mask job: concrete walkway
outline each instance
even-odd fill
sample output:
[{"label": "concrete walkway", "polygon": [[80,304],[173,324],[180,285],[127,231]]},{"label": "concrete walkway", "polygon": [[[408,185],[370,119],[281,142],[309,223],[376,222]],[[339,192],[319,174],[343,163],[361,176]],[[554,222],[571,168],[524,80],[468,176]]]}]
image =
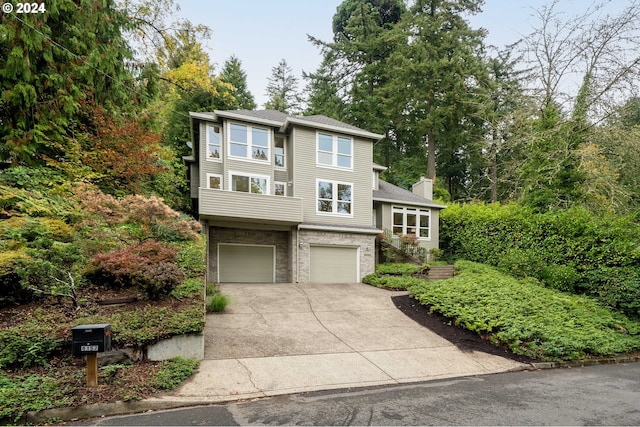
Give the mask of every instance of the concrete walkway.
[{"label": "concrete walkway", "polygon": [[222,292],[231,298],[225,314],[208,315],[205,333],[205,359],[201,362],[199,372],[190,380],[171,394],[152,399],[160,401],[218,402],[308,391],[404,383],[444,378],[495,373],[522,369],[528,366],[497,356],[476,352],[463,352],[449,342],[413,321],[394,306],[391,297],[404,292],[391,292],[360,284],[228,284],[222,286]]}]

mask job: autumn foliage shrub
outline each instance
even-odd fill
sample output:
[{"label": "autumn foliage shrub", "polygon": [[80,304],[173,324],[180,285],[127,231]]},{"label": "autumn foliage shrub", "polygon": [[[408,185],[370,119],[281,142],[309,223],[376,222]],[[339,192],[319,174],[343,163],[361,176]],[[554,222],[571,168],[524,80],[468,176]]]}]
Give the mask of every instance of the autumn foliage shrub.
[{"label": "autumn foliage shrub", "polygon": [[104,229],[108,228],[112,234],[117,234],[117,228],[129,225],[137,228],[137,234],[133,237],[142,240],[151,239],[176,242],[181,241],[193,241],[198,240],[201,227],[200,223],[174,210],[164,203],[163,199],[155,196],[131,195],[121,198],[106,194],[93,185],[81,184],[74,187],[74,192],[85,215],[79,226],[87,230],[88,235],[100,230],[105,233]]},{"label": "autumn foliage shrub", "polygon": [[174,249],[155,241],[148,241],[141,244],[126,247],[107,254],[98,254],[91,259],[86,276],[92,283],[114,288],[121,288],[135,286],[136,277],[144,275],[151,266],[161,263],[174,263],[177,259],[177,254]]}]

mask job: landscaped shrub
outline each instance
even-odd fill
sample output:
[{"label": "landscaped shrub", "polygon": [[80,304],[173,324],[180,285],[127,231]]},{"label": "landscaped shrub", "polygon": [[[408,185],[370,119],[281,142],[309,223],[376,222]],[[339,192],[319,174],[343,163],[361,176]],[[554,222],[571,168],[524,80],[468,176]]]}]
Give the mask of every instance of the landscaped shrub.
[{"label": "landscaped shrub", "polygon": [[640,327],[638,323],[599,305],[593,300],[584,296],[570,295],[542,287],[531,280],[518,280],[487,266],[459,260],[456,264],[457,275],[451,280],[430,282],[423,281],[409,288],[410,293],[431,310],[453,319],[455,323],[483,335],[488,335],[493,342],[508,346],[513,352],[544,360],[569,360],[593,356],[608,356],[640,350]]},{"label": "landscaped shrub", "polygon": [[410,287],[420,283],[423,279],[415,278],[411,276],[399,276],[387,275],[379,276],[375,274],[371,274],[364,277],[362,282],[377,287],[389,290],[406,290]]},{"label": "landscaped shrub", "polygon": [[45,310],[39,309],[32,313],[31,317],[23,320],[22,324],[0,330],[0,370],[11,366],[26,367],[33,365],[46,365],[53,354],[60,351],[64,347],[65,323],[65,316],[58,313],[50,313]]},{"label": "landscaped shrub", "polygon": [[141,272],[134,274],[133,279],[133,284],[142,289],[147,297],[152,300],[158,300],[170,294],[185,278],[184,272],[179,267],[172,263],[164,262],[157,263],[146,265]]},{"label": "landscaped shrub", "polygon": [[148,241],[138,245],[129,246],[107,254],[98,254],[91,259],[89,268],[86,274],[87,278],[94,283],[111,287],[119,288],[133,286],[133,276],[143,274],[149,265],[160,263],[175,263],[177,256],[175,249],[162,244],[156,241]]},{"label": "landscaped shrub", "polygon": [[[597,216],[583,208],[536,213],[525,207],[514,204],[507,205],[474,203],[462,205],[451,205],[441,212],[441,226],[440,230],[441,246],[448,258],[476,261],[499,267],[503,271],[518,277],[534,277],[552,288],[595,296],[603,302],[632,316],[637,316],[635,289],[634,283],[640,275],[640,229],[635,217]],[[616,291],[619,289],[631,289],[629,293]]]},{"label": "landscaped shrub", "polygon": [[411,275],[426,272],[424,271],[429,269],[424,266],[419,266],[414,264],[404,263],[385,263],[381,264],[377,264],[375,267],[375,275]]},{"label": "landscaped shrub", "polygon": [[31,301],[34,297],[34,292],[22,286],[20,277],[17,272],[21,263],[30,260],[23,250],[11,250],[7,251],[0,251],[0,308],[12,304],[19,304]]}]

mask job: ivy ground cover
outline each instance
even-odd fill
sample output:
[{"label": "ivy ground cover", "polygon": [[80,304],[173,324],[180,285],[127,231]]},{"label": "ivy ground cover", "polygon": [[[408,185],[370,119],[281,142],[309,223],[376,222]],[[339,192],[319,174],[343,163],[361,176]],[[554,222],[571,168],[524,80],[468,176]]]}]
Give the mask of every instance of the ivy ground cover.
[{"label": "ivy ground cover", "polygon": [[456,276],[452,279],[441,281],[412,283],[407,289],[422,304],[452,320],[456,324],[485,336],[497,345],[507,346],[512,352],[541,360],[571,360],[595,357],[604,357],[640,351],[640,323],[602,306],[589,297],[568,294],[544,287],[532,279],[518,280],[485,265],[459,260],[456,264]]}]

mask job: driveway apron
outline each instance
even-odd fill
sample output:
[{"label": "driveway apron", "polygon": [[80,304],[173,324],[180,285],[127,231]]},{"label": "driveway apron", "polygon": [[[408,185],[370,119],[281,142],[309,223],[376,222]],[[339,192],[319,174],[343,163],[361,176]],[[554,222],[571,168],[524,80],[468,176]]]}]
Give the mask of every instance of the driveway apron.
[{"label": "driveway apron", "polygon": [[205,334],[205,356],[196,375],[173,393],[160,399],[216,402],[309,391],[404,383],[453,377],[488,374],[523,369],[525,365],[501,357],[478,352],[463,352],[446,340],[410,319],[394,306],[391,297],[406,292],[391,292],[362,284],[223,284],[221,292],[229,296],[230,302],[223,314],[207,315]]}]

